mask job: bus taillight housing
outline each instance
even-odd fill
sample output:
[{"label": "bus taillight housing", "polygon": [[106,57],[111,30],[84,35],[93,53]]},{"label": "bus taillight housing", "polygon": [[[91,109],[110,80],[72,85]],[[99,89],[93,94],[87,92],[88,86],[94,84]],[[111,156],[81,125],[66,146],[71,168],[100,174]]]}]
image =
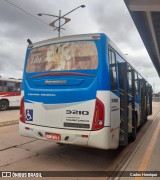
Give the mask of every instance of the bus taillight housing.
[{"label": "bus taillight housing", "polygon": [[94,115],[92,126],[92,130],[98,130],[103,128],[104,126],[104,104],[97,98],[96,97],[96,101]]},{"label": "bus taillight housing", "polygon": [[24,101],[24,97],[22,97],[20,107],[20,121],[24,123],[25,123],[25,114]]}]

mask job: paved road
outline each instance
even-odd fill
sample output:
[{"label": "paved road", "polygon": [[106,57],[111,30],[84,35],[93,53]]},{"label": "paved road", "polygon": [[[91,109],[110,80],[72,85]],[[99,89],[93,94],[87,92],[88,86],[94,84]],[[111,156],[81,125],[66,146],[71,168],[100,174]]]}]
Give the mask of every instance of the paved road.
[{"label": "paved road", "polygon": [[4,125],[15,123],[16,123],[19,118],[19,116],[20,112],[18,111],[20,111],[19,108],[14,108],[10,109],[6,111],[0,111],[0,127]]},{"label": "paved road", "polygon": [[[131,154],[134,148],[139,141],[143,136],[148,128],[150,126],[155,115],[160,109],[159,104],[155,104],[154,109],[154,115],[151,116],[143,128],[139,131],[137,139],[135,142],[129,144],[126,148],[114,150],[108,150],[108,151],[96,149],[75,146],[67,145],[61,146],[53,142],[44,141],[20,136],[18,132],[18,124],[9,126],[0,127],[0,171],[11,171],[9,170],[18,171],[29,171],[33,170],[42,171],[87,171],[102,171],[117,170],[121,165],[125,163],[127,156]],[[106,179],[105,177],[100,179]],[[93,179],[98,179],[96,178],[90,178]],[[77,179],[76,177],[72,179]],[[17,109],[15,112],[17,113]]]}]

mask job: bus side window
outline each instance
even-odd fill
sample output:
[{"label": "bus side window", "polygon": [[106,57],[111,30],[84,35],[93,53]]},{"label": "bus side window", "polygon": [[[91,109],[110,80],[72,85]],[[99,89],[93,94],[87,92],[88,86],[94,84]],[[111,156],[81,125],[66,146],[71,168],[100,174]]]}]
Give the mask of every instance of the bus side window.
[{"label": "bus side window", "polygon": [[16,83],[15,82],[5,81],[4,84],[3,91],[6,92],[14,92],[15,86],[16,88]]},{"label": "bus side window", "polygon": [[0,81],[0,91],[2,91],[2,81]]},{"label": "bus side window", "polygon": [[8,88],[7,90],[7,83],[8,82],[4,81],[3,86],[3,92],[7,92]]},{"label": "bus side window", "polygon": [[138,94],[138,75],[135,71],[135,94]]},{"label": "bus side window", "polygon": [[117,78],[116,65],[116,58],[115,53],[111,50],[109,50],[109,55],[110,69],[110,76],[111,90],[113,91],[117,91],[118,86],[117,82]]},{"label": "bus side window", "polygon": [[16,86],[17,93],[18,92],[22,91],[21,90],[21,83],[19,81]]}]

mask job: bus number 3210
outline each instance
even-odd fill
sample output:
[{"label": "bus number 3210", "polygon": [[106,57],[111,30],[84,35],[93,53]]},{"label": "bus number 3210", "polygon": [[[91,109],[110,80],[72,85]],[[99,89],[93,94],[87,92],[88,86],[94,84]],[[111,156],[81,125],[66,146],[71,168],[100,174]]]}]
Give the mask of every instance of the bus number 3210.
[{"label": "bus number 3210", "polygon": [[66,114],[70,114],[83,115],[89,115],[89,112],[88,111],[84,111],[72,110],[66,110]]}]

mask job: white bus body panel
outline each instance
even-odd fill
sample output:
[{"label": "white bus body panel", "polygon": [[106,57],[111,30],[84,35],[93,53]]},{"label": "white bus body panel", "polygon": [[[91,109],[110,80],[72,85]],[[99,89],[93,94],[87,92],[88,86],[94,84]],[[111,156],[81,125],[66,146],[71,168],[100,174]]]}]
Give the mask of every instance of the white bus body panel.
[{"label": "white bus body panel", "polygon": [[110,106],[110,110],[111,116],[110,114],[111,128],[111,147],[117,148],[119,146],[119,142],[120,126],[120,98],[116,95],[114,93],[110,92],[111,93]]},{"label": "white bus body panel", "polygon": [[[95,105],[95,100],[92,100],[80,103],[69,103],[66,108],[66,104],[60,105],[55,105],[45,106],[44,104],[40,103],[25,103],[25,109],[30,108],[28,109],[33,109],[33,114],[35,110],[39,113],[33,115],[33,122],[25,123],[20,122],[19,126],[20,132],[21,135],[30,137],[35,138],[46,140],[45,135],[46,132],[59,134],[61,135],[61,139],[58,143],[70,144],[93,147],[103,149],[114,149],[118,147],[119,143],[119,128],[117,128],[117,125],[121,123],[115,124],[111,124],[110,104],[111,92],[109,91],[97,91],[97,98],[100,99],[103,103],[105,107],[105,118],[104,125],[105,127],[100,130],[92,131],[91,128],[86,130],[87,129],[79,129],[77,130],[76,128],[68,129],[65,127],[63,125],[66,120],[66,114],[62,113],[65,112],[68,107],[72,109],[81,110],[81,109],[89,111],[91,115],[89,118],[90,127],[92,127]],[[45,114],[46,108],[51,108],[52,110],[49,110],[49,113]],[[66,136],[70,136],[68,140],[64,140]],[[82,137],[82,135],[88,135],[88,139],[87,137]],[[43,135],[42,137],[37,133],[39,132]],[[53,124],[56,124],[57,127],[53,127]],[[111,118],[115,119],[115,115]],[[46,124],[46,126],[44,126],[44,125],[44,120]],[[57,108],[55,109],[53,110],[53,108]],[[50,140],[48,141],[52,141],[54,140]],[[119,117],[116,118],[119,119]],[[27,127],[27,129],[24,128]]]},{"label": "white bus body panel", "polygon": [[[27,122],[27,123],[41,126],[59,128],[64,128],[68,129],[72,128],[73,129],[77,129],[77,128],[70,126],[72,127],[67,127],[63,124],[67,123],[82,124],[90,125],[88,126],[91,127],[87,129],[85,128],[80,128],[82,129],[89,130],[91,129],[92,125],[92,121],[94,114],[95,100],[90,100],[90,101],[74,103],[60,104],[55,104],[49,105],[41,103],[34,102],[30,103],[25,103],[25,109],[32,109],[33,111],[33,121],[25,121]],[[72,114],[66,114],[66,113],[68,110],[73,112],[74,111],[86,111],[90,113],[88,115]],[[26,119],[27,120],[27,116]]]},{"label": "white bus body panel", "polygon": [[22,97],[21,95],[9,96],[8,97],[7,93],[3,95],[0,95],[0,100],[8,100],[9,104],[9,107],[15,107],[20,106],[20,102]]},{"label": "white bus body panel", "polygon": [[[50,141],[54,142],[53,140],[47,140],[45,137],[45,132],[47,132],[59,134],[61,135],[61,141],[58,141],[60,143],[76,145],[93,147],[103,149],[110,149],[110,127],[104,127],[103,129],[96,131],[86,131],[80,130],[82,131],[64,129],[52,128],[45,127],[27,124],[20,122],[19,127],[19,131],[21,135],[33,138]],[[69,139],[66,141],[64,140],[66,136],[69,136]],[[88,135],[88,138],[85,138],[80,135]],[[42,138],[38,133],[39,132],[40,132],[41,132],[43,136]],[[29,130],[26,130],[25,127],[29,128]]]}]

